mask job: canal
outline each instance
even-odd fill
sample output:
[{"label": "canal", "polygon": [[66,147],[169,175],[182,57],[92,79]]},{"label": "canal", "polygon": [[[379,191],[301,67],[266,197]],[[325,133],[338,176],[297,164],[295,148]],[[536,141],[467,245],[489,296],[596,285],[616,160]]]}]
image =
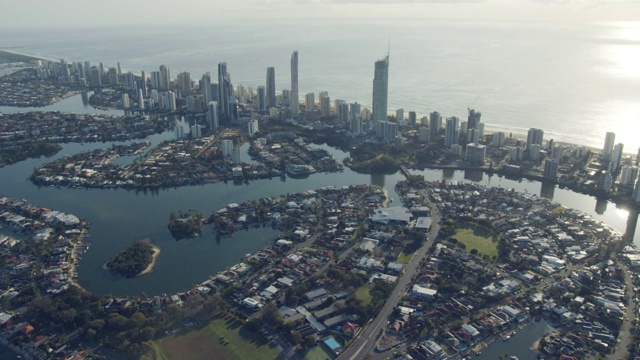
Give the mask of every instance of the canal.
[{"label": "canal", "polygon": [[[369,175],[359,174],[347,169],[343,173],[314,174],[305,179],[277,178],[237,184],[230,182],[159,190],[137,191],[118,189],[73,189],[50,187],[36,187],[28,179],[33,169],[62,156],[109,146],[111,143],[64,144],[62,151],[50,158],[31,159],[0,169],[0,185],[2,195],[27,200],[33,204],[68,212],[84,218],[92,224],[89,240],[90,248],[79,260],[79,283],[89,291],[123,296],[144,293],[151,296],[165,293],[169,294],[185,290],[239,261],[245,254],[254,252],[278,236],[278,232],[270,228],[251,229],[239,232],[228,238],[217,239],[208,227],[198,238],[175,241],[166,227],[170,213],[196,209],[206,215],[230,203],[236,203],[268,196],[284,195],[331,185],[370,184],[385,186],[394,200],[393,205],[400,204],[393,186],[404,177],[398,173],[393,175]],[[471,181],[490,186],[498,186],[548,197],[565,206],[580,210],[624,233],[627,226],[628,210],[617,208],[614,204],[597,202],[595,198],[533,181],[508,179],[479,172],[425,170],[412,173],[424,175],[427,180]],[[162,249],[155,268],[149,275],[130,279],[114,276],[103,269],[104,263],[117,252],[139,239],[148,239]],[[36,109],[40,111],[56,110],[86,113],[99,112],[85,105],[80,94],[50,106]],[[172,131],[147,138],[154,144],[175,137]],[[321,145],[340,161],[349,154]],[[243,160],[248,161],[247,144],[243,148]],[[25,108],[8,108],[16,113]]]}]

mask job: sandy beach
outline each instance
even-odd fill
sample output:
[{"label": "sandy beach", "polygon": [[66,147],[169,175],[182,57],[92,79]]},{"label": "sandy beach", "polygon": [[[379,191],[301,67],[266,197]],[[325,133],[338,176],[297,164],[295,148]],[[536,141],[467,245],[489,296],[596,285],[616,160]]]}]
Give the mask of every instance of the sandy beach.
[{"label": "sandy beach", "polygon": [[161,252],[159,247],[155,246],[156,245],[148,244],[152,247],[153,253],[152,258],[152,262],[140,273],[136,276],[142,276],[147,274],[151,272],[153,269],[156,263],[157,258],[160,253]]},{"label": "sandy beach", "polygon": [[77,278],[78,255],[78,251],[82,248],[83,242],[82,240],[86,234],[86,230],[84,230],[80,236],[74,244],[70,256],[70,264],[69,269],[67,275],[69,284],[73,285],[83,290],[86,290],[78,283]]}]

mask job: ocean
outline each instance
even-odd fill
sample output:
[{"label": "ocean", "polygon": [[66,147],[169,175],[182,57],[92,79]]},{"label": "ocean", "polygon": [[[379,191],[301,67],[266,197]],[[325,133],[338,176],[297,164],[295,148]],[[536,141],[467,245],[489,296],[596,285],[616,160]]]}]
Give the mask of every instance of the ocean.
[{"label": "ocean", "polygon": [[389,112],[399,108],[417,112],[419,118],[433,111],[466,119],[467,107],[481,111],[487,130],[522,134],[532,127],[544,129],[544,138],[602,149],[606,131],[616,132],[616,142],[625,143],[624,151],[635,155],[639,147],[640,87],[640,22],[618,22],[579,24],[495,21],[413,20],[394,20],[385,22],[333,20],[329,23],[317,20],[290,22],[260,20],[219,24],[203,24],[174,27],[12,30],[0,29],[0,47],[67,61],[88,61],[114,67],[119,61],[124,71],[156,71],[161,63],[169,66],[174,79],[180,71],[189,71],[196,81],[205,72],[217,73],[217,63],[226,62],[234,85],[241,84],[254,87],[266,84],[266,67],[275,66],[277,91],[290,88],[290,57],[293,50],[299,51],[300,97],[309,92],[328,91],[332,100],[341,99],[371,107],[374,62],[390,53],[389,86]]}]

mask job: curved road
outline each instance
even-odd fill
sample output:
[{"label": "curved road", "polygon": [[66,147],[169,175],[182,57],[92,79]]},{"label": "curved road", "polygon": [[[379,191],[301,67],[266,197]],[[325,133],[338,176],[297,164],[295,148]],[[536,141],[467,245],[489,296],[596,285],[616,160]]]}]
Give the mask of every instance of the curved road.
[{"label": "curved road", "polygon": [[433,245],[440,228],[440,213],[430,200],[425,190],[421,190],[420,193],[431,210],[432,220],[432,226],[428,235],[428,239],[423,245],[415,254],[405,269],[404,273],[400,276],[394,289],[378,314],[361,333],[348,349],[343,352],[337,359],[340,360],[350,360],[361,359],[374,350],[376,341],[382,330],[387,323],[387,319],[405,293],[407,287],[416,273],[421,262],[428,251]]}]

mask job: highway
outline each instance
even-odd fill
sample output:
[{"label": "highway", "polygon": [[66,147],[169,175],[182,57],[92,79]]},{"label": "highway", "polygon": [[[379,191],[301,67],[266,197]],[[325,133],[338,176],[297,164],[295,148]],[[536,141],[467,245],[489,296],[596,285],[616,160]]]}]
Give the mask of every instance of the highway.
[{"label": "highway", "polygon": [[[428,239],[423,246],[419,249],[406,267],[404,273],[400,276],[394,289],[378,314],[360,334],[350,347],[339,356],[337,360],[349,360],[362,359],[374,350],[376,345],[376,341],[382,330],[387,323],[389,316],[405,293],[409,284],[416,273],[422,260],[425,258],[426,254],[435,242],[436,237],[440,229],[440,223],[441,217],[439,211],[431,202],[424,189],[420,192],[431,210],[432,220],[432,226],[428,235]],[[388,356],[389,354],[382,355],[373,353],[372,355],[377,358],[383,358]]]}]

